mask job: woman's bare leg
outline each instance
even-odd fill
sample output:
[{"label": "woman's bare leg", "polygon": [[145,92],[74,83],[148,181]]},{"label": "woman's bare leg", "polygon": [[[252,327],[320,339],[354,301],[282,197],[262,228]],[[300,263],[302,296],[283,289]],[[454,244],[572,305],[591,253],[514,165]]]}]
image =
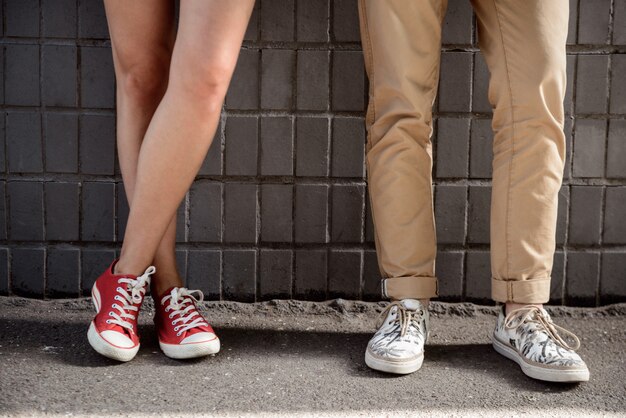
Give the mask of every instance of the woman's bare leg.
[{"label": "woman's bare leg", "polygon": [[254,4],[254,0],[223,1],[219,0],[181,0],[179,28],[173,51],[167,90],[148,127],[139,155],[134,193],[120,259],[116,266],[116,273],[141,274],[152,261],[159,245],[177,208],[196,175],[212,141],[217,125],[224,97],[234,69],[245,30]]},{"label": "woman's bare leg", "polygon": [[[127,198],[131,206],[134,189],[139,153],[144,136],[156,109],[166,90],[171,56],[175,38],[174,4],[172,0],[155,1],[151,0],[105,0],[105,5],[112,44],[113,58],[117,83],[116,89],[117,101],[117,140],[119,160]],[[157,270],[152,279],[153,289],[159,294],[170,287],[183,285],[177,269],[175,254],[176,220],[174,215],[157,249],[152,264],[156,266]]]}]

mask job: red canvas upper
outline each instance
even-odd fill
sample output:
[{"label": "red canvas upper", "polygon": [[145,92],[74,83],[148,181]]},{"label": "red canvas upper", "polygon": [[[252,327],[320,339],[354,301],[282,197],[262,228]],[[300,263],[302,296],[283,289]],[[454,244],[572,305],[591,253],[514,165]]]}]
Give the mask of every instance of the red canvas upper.
[{"label": "red canvas upper", "polygon": [[[94,323],[99,334],[107,330],[119,332],[129,337],[135,344],[139,344],[139,337],[137,333],[137,320],[140,307],[150,282],[149,275],[153,273],[154,267],[150,267],[142,276],[138,276],[127,274],[113,274],[113,269],[118,260],[116,259],[96,281],[92,289],[92,294],[98,313],[94,319]],[[120,320],[130,325],[130,327],[119,325]],[[135,307],[136,310],[125,308],[129,306]]]},{"label": "red canvas upper", "polygon": [[[179,287],[172,287],[160,296],[154,298],[155,306],[155,314],[154,321],[157,329],[160,342],[167,344],[181,344],[183,340],[195,334],[202,333],[211,333],[212,335],[207,335],[208,341],[216,338],[214,331],[212,328],[197,309],[196,301],[202,299],[202,294],[199,290],[191,291],[185,288]],[[197,342],[206,342],[207,338]],[[198,298],[193,296],[194,293],[198,295]]]}]

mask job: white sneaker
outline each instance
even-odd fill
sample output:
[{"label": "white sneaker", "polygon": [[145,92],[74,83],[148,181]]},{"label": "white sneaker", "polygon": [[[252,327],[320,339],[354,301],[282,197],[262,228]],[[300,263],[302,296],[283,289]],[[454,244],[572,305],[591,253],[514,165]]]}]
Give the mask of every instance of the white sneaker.
[{"label": "white sneaker", "polygon": [[381,314],[378,325],[379,329],[368,343],[365,356],[365,361],[368,366],[373,369],[390,373],[403,374],[408,374],[419,370],[422,365],[424,354],[424,345],[428,336],[429,311],[417,300],[405,299],[391,303]]},{"label": "white sneaker", "polygon": [[[577,382],[589,380],[589,371],[585,363],[575,351],[581,345],[577,336],[571,332],[553,323],[549,315],[545,309],[530,305],[514,310],[505,316],[504,304],[498,316],[493,338],[493,347],[497,352],[518,363],[525,374],[530,377],[541,380],[555,382]],[[558,332],[573,341],[573,345],[569,345]]]}]

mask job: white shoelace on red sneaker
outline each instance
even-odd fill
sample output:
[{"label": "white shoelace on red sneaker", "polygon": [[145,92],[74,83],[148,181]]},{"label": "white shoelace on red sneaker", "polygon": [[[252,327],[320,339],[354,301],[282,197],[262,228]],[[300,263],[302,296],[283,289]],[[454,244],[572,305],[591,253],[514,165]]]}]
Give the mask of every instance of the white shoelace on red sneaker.
[{"label": "white shoelace on red sneaker", "polygon": [[[197,327],[209,325],[203,317],[197,312],[194,302],[198,302],[204,298],[202,291],[198,290],[190,290],[183,287],[171,289],[170,294],[162,298],[161,304],[164,305],[170,299],[170,304],[165,308],[165,312],[173,311],[168,315],[171,320],[177,315],[179,316],[171,322],[175,326],[174,330],[177,336],[181,336],[186,331]],[[180,325],[175,325],[180,322]],[[198,296],[196,298],[194,294]]]},{"label": "white shoelace on red sneaker", "polygon": [[133,324],[125,319],[135,320],[136,315],[131,312],[138,312],[138,307],[132,305],[142,301],[150,282],[150,277],[156,270],[154,266],[149,266],[143,274],[135,279],[129,278],[122,278],[118,279],[118,284],[125,285],[125,287],[119,286],[116,289],[118,294],[113,298],[123,304],[112,303],[112,308],[118,310],[118,312],[111,311],[109,314],[113,319],[106,320],[106,324],[115,324],[133,331]]}]

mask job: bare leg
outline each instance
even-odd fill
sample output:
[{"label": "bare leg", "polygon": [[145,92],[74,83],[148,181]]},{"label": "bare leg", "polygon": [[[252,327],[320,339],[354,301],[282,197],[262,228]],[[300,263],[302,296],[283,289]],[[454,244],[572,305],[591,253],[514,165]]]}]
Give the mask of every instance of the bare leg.
[{"label": "bare leg", "polygon": [[[167,88],[168,74],[175,37],[174,2],[170,0],[155,1],[137,0],[130,2],[123,0],[105,0],[105,5],[112,44],[113,55],[117,84],[117,140],[119,159],[127,198],[131,206],[135,183],[138,159],[141,145],[148,126],[153,115]],[[175,255],[176,218],[173,217],[159,245],[152,263],[158,269],[152,279],[153,289],[159,294],[170,287],[183,285],[177,269]]]},{"label": "bare leg", "polygon": [[152,261],[161,241],[176,210],[198,171],[210,145],[216,129],[224,97],[234,69],[245,30],[254,4],[254,0],[244,0],[224,2],[219,0],[186,0],[181,3],[179,29],[173,51],[167,90],[148,127],[139,155],[134,193],[125,238],[116,272],[134,274],[141,273]]}]

